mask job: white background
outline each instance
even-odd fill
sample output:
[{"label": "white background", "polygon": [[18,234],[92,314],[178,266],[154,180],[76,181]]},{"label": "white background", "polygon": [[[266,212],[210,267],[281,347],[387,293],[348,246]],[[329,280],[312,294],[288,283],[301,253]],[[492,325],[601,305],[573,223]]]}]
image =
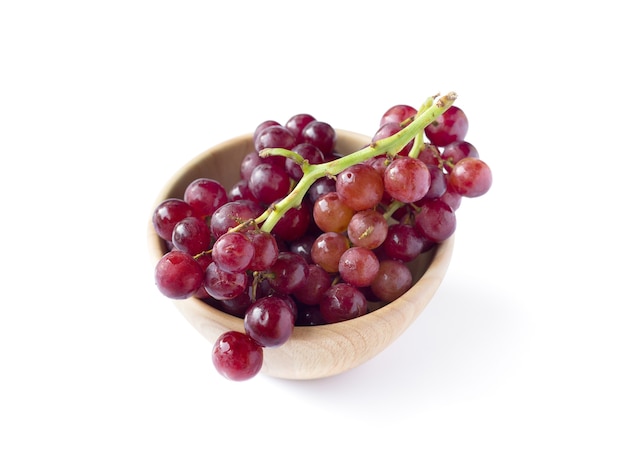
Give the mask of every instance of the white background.
[{"label": "white background", "polygon": [[[133,474],[140,473],[179,474],[268,472],[279,473],[626,473],[624,265],[624,120],[623,25],[615,2],[380,2],[188,2],[136,1],[60,2],[3,2],[0,11],[0,241],[3,251],[0,261],[0,473]],[[210,361],[211,347],[155,288],[144,239],[155,196],[173,172],[205,149],[233,136],[249,132],[261,121],[307,112],[340,128],[373,134],[383,111],[397,103],[420,104],[428,95],[454,90],[471,122],[468,137],[492,168],[495,182],[489,194],[461,205],[454,258],[438,294],[414,325],[387,351],[355,370],[326,380],[293,383],[261,376],[245,383],[232,383],[217,375]]]}]

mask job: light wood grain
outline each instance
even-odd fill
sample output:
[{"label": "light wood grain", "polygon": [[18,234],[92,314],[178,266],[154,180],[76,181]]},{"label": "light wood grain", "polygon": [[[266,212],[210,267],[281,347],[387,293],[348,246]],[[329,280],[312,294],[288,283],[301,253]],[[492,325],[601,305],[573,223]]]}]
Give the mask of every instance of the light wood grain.
[{"label": "light wood grain", "polygon": [[[398,338],[415,320],[423,310],[437,290],[447,270],[452,254],[454,237],[452,237],[420,257],[412,268],[415,283],[412,288],[395,301],[360,318],[335,324],[311,327],[296,327],[290,340],[279,348],[264,349],[264,363],[262,372],[273,377],[292,379],[315,379],[335,375],[356,367],[380,353]],[[228,190],[239,178],[239,164],[244,156],[253,149],[252,135],[245,135],[224,142],[200,154],[181,169],[164,187],[155,200],[155,205],[169,197],[182,197],[186,185],[198,177],[212,177],[225,184]],[[193,327],[197,329],[211,344],[224,332],[230,330],[243,331],[243,320],[220,311],[194,298],[180,301],[172,301]],[[340,153],[346,153],[356,150],[367,144],[370,138],[359,134],[337,130],[337,148]],[[156,263],[166,250],[164,242],[157,236],[150,221],[148,227],[148,250],[152,264]]]}]

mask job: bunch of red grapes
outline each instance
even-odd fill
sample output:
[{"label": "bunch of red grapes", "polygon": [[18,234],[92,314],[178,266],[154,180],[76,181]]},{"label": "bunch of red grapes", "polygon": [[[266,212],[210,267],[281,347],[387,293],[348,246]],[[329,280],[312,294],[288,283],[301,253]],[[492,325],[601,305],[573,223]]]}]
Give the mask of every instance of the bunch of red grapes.
[{"label": "bunch of red grapes", "polygon": [[[337,174],[319,177],[308,189],[304,199],[287,210],[269,230],[257,219],[286,197],[303,176],[303,162],[313,165],[332,163],[341,157],[335,151],[336,134],[332,126],[307,114],[296,114],[283,124],[270,120],[261,123],[253,133],[254,150],[241,159],[240,181],[230,188],[211,178],[198,178],[187,186],[182,199],[170,197],[157,206],[153,214],[153,227],[170,249],[157,263],[155,273],[156,285],[163,294],[174,299],[198,298],[229,314],[243,318],[245,332],[228,331],[217,340],[213,348],[213,364],[222,375],[233,380],[248,380],[261,370],[264,349],[285,344],[296,325],[316,325],[334,323],[362,316],[372,308],[395,300],[414,284],[408,263],[452,235],[456,227],[455,213],[464,197],[479,197],[491,187],[492,173],[473,145],[465,140],[469,123],[463,110],[452,105],[395,154],[372,152],[366,160],[349,166]],[[408,105],[395,105],[383,114],[378,128],[371,143],[395,135],[414,120],[419,111]],[[268,155],[264,149],[282,149],[299,155],[298,161],[285,154]]]}]

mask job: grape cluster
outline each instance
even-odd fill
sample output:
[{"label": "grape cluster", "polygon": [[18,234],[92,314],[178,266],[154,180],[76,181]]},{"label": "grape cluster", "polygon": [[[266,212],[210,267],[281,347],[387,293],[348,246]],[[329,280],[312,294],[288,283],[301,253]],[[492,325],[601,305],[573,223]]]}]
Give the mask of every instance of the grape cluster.
[{"label": "grape cluster", "polygon": [[[289,339],[296,325],[314,325],[334,323],[362,316],[374,305],[381,306],[396,299],[414,284],[409,263],[454,233],[456,226],[455,214],[463,197],[479,197],[491,187],[491,171],[472,144],[465,140],[469,120],[460,108],[432,97],[418,109],[404,104],[393,106],[383,114],[369,146],[342,158],[335,150],[336,133],[332,126],[307,114],[296,114],[284,123],[268,120],[259,124],[253,134],[254,150],[240,159],[240,180],[230,188],[210,178],[198,178],[188,185],[182,198],[167,198],[155,208],[152,218],[155,231],[168,245],[168,251],[155,266],[155,282],[162,294],[173,299],[198,298],[229,314],[243,318],[245,332],[230,331],[219,337],[213,348],[213,364],[222,375],[233,380],[248,380],[261,370],[264,349],[282,345]],[[433,113],[432,120],[422,118],[423,109]]]}]

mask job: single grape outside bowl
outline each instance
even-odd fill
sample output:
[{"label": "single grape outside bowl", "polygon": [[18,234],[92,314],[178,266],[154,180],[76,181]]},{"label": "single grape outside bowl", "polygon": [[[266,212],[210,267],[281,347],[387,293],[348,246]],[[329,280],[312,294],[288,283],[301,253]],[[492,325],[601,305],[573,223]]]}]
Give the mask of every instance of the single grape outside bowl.
[{"label": "single grape outside bowl", "polygon": [[[336,375],[354,368],[369,360],[387,348],[414,322],[427,305],[439,287],[446,273],[453,251],[454,235],[420,256],[411,265],[414,281],[413,286],[398,299],[363,316],[343,322],[314,326],[297,326],[288,342],[278,347],[264,349],[264,360],[261,372],[272,377],[297,380],[316,379]],[[205,151],[183,166],[165,185],[155,200],[155,206],[167,198],[182,198],[186,186],[196,178],[205,177],[218,180],[228,189],[240,179],[240,163],[244,156],[253,150],[252,133],[225,141]],[[213,344],[221,334],[229,330],[244,331],[243,319],[225,313],[196,298],[190,298],[185,300],[172,300],[173,304],[197,331]],[[344,155],[359,149],[370,142],[369,137],[353,132],[337,130],[336,151]],[[148,250],[154,266],[167,250],[166,243],[155,233],[151,220],[148,226]]]}]

